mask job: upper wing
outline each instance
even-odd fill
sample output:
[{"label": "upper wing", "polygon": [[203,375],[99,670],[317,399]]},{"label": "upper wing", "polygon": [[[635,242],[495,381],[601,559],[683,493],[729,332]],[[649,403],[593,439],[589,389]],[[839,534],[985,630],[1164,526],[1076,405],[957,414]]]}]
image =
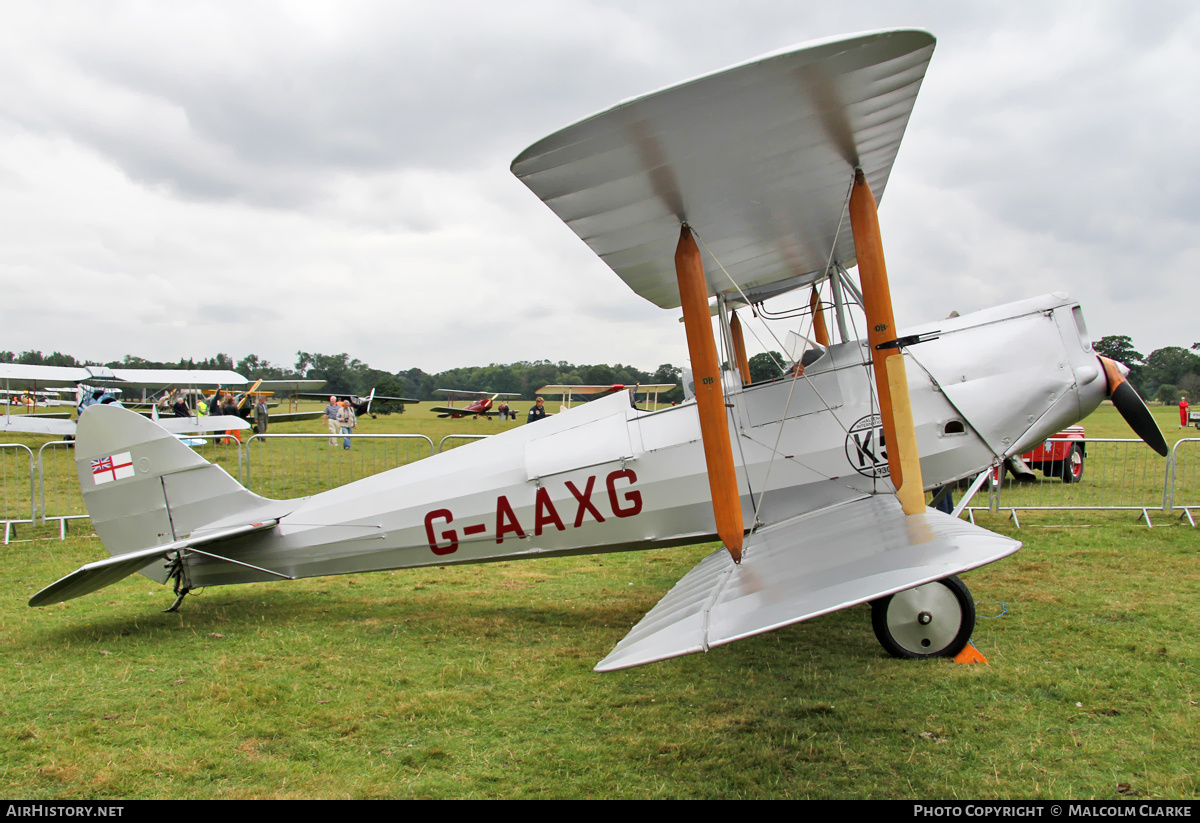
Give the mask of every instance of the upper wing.
[{"label": "upper wing", "polygon": [[248,380],[243,376],[230,370],[186,370],[164,369],[113,369],[110,377],[98,378],[94,381],[115,387],[157,389],[168,386],[189,387],[221,387],[228,388],[247,385]]},{"label": "upper wing", "polygon": [[[868,33],[823,41],[779,52],[626,102],[544,138],[517,157],[510,168],[638,294],[664,308],[680,306],[673,257],[682,221],[690,226],[753,301],[811,283],[824,273],[830,255],[848,269],[856,260],[845,208],[854,167],[861,167],[876,197],[881,198],[935,43],[933,35],[916,29]],[[738,293],[717,266],[707,271],[709,295]]]},{"label": "upper wing", "polygon": [[992,562],[1019,550],[1021,543],[933,510],[906,517],[893,494],[871,496],[782,521],[748,536],[741,565],[735,565],[725,549],[720,549],[695,567],[649,612],[596,668],[597,672],[620,669],[700,651],[875,599]]},{"label": "upper wing", "polygon": [[504,398],[509,397],[519,397],[521,393],[507,392],[473,391],[449,389],[436,389],[433,393],[440,393],[450,395],[455,397],[459,396],[486,397]]},{"label": "upper wing", "polygon": [[79,382],[88,382],[96,376],[96,372],[103,374],[107,371],[98,366],[91,370],[85,367],[66,367],[42,366],[8,363],[2,363],[0,367],[0,385],[10,389],[25,389],[67,387],[74,388]]},{"label": "upper wing", "polygon": [[264,379],[260,381],[260,390],[265,392],[288,393],[295,393],[316,392],[325,385],[327,381],[320,379]]}]

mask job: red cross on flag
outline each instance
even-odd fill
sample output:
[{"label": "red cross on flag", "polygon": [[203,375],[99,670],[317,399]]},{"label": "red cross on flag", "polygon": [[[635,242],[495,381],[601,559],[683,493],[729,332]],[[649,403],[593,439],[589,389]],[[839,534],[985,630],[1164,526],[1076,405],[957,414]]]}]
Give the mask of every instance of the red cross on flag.
[{"label": "red cross on flag", "polygon": [[91,465],[95,485],[135,476],[135,470],[133,466],[130,451],[92,460]]}]

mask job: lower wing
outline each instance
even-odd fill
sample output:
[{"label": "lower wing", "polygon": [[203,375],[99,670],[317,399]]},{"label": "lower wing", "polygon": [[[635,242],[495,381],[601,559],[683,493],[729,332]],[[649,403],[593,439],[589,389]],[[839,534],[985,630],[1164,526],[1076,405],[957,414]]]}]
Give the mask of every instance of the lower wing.
[{"label": "lower wing", "polygon": [[1021,543],[928,508],[925,513],[905,517],[895,496],[884,493],[848,502],[762,528],[746,539],[742,563],[736,566],[723,548],[698,563],[629,633],[595,669],[599,671],[616,670],[701,651],[924,584],[998,560],[1020,549]]}]

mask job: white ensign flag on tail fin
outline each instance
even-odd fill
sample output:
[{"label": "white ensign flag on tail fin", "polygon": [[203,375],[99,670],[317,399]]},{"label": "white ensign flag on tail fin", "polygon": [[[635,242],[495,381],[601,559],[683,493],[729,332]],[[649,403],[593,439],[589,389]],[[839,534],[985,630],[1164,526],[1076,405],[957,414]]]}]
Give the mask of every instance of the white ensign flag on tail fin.
[{"label": "white ensign flag on tail fin", "polygon": [[130,451],[92,460],[91,465],[95,485],[135,476],[135,470],[133,466]]}]

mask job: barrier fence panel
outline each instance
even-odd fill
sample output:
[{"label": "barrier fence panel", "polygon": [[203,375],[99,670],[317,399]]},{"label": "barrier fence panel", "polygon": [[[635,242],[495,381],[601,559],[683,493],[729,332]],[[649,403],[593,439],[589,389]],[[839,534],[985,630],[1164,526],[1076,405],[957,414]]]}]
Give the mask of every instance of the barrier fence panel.
[{"label": "barrier fence panel", "polygon": [[[1169,459],[1164,461],[1139,440],[1095,439],[1065,441],[1083,446],[1082,472],[1065,472],[1062,465],[1048,465],[1034,470],[1034,482],[1020,482],[1006,471],[997,483],[994,476],[964,508],[971,520],[980,511],[1006,512],[1015,520],[1019,511],[1138,510],[1150,524],[1151,512],[1178,509],[1193,526],[1200,507],[1200,438],[1187,438],[1176,443]],[[257,494],[273,498],[305,497],[493,435],[453,434],[444,436],[437,446],[425,435],[407,434],[368,435],[286,434],[253,435],[244,443],[222,434],[187,437],[185,441],[207,460],[220,466]],[[14,524],[59,521],[61,538],[69,520],[87,517],[74,464],[73,441],[51,441],[43,444],[36,455],[24,444],[0,444],[0,523],[4,524],[4,543],[14,534]],[[962,497],[962,487],[953,493]]]},{"label": "barrier fence panel", "polygon": [[30,448],[22,444],[0,444],[0,519],[4,527],[4,543],[8,544],[11,537],[15,532],[14,523],[34,523],[35,489],[34,456]]},{"label": "barrier fence panel", "polygon": [[990,484],[987,506],[970,506],[967,511],[1008,511],[1015,517],[1016,511],[1057,510],[1140,510],[1150,526],[1150,512],[1164,510],[1164,490],[1169,477],[1170,461],[1165,461],[1141,441],[1132,439],[1097,439],[1075,440],[1051,438],[1049,442],[1075,444],[1083,449],[1082,463],[1073,473],[1061,464],[1046,464],[1040,469],[1035,469],[1033,482],[1023,482],[1006,472]]},{"label": "barrier fence panel", "polygon": [[486,439],[495,435],[467,434],[450,434],[443,437],[439,442],[437,450],[440,453],[446,450],[446,445],[447,441],[461,441],[455,445],[451,445],[450,448],[456,448],[474,441],[479,440]]},{"label": "barrier fence panel", "polygon": [[86,507],[83,501],[75,461],[74,441],[55,440],[46,442],[39,448],[37,460],[37,473],[39,489],[38,497],[41,514],[41,522],[58,521],[61,538],[65,536],[68,522],[73,519],[82,519],[87,517]]},{"label": "barrier fence panel", "polygon": [[1166,509],[1183,509],[1182,518],[1186,518],[1192,526],[1196,525],[1193,510],[1200,509],[1200,438],[1185,438],[1176,443],[1172,451],[1170,483],[1167,488],[1167,496]]},{"label": "barrier fence panel", "polygon": [[278,499],[308,496],[430,456],[435,452],[432,440],[424,435],[410,434],[371,434],[339,435],[333,438],[326,434],[268,434],[252,436],[243,447],[242,483],[257,494]]}]

